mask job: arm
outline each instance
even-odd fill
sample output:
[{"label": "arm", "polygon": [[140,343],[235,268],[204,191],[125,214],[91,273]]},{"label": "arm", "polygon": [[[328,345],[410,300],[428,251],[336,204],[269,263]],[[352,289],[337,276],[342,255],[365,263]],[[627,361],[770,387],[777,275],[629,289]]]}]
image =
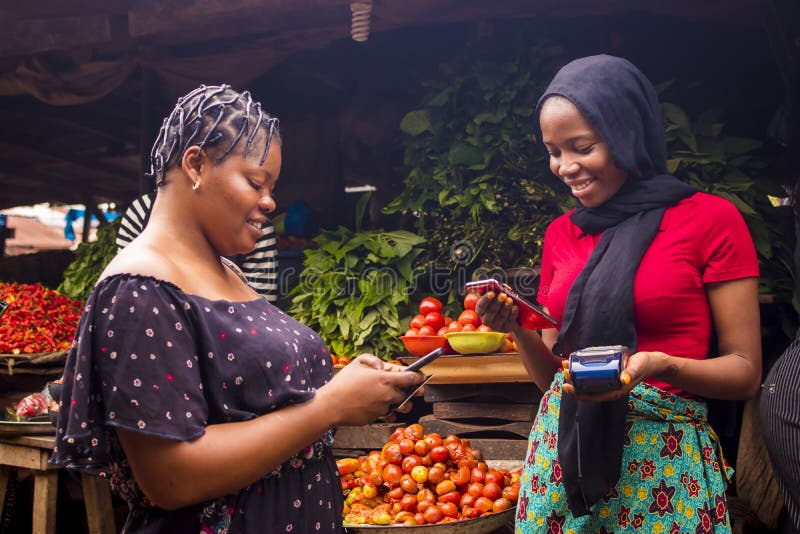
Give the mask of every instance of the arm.
[{"label": "arm", "polygon": [[[630,357],[622,374],[623,387],[619,390],[605,394],[577,396],[585,400],[605,400],[618,397],[628,392],[637,384],[646,378],[653,377],[671,384],[686,391],[710,398],[741,400],[754,397],[758,393],[761,378],[760,314],[758,303],[758,278],[744,278],[730,281],[706,284],[706,290],[718,339],[720,356],[702,360],[675,357],[661,352],[638,352]],[[573,388],[569,385],[564,388],[568,391]]]},{"label": "arm", "polygon": [[381,361],[374,357],[362,357],[345,367],[308,402],[301,405],[287,407],[248,421],[209,425],[202,436],[192,441],[174,441],[119,428],[117,432],[138,484],[151,501],[158,506],[169,510],[204,501],[237,491],[268,473],[330,429],[341,424],[360,425],[369,423],[387,412],[390,404],[400,402],[404,397],[404,389],[421,380],[419,373],[385,372]]},{"label": "arm", "polygon": [[513,304],[511,298],[502,293],[496,296],[493,292],[489,292],[480,299],[476,305],[476,312],[485,324],[498,331],[512,333],[520,354],[521,359],[529,375],[540,390],[545,391],[549,388],[555,373],[561,366],[561,359],[552,354],[552,349],[557,339],[557,329],[544,329],[541,336],[535,331],[526,329],[517,322],[518,309]]},{"label": "arm", "polygon": [[[761,379],[760,315],[758,301],[758,278],[745,278],[737,280],[707,284],[706,290],[718,339],[719,357],[702,360],[695,360],[670,356],[663,353],[640,353],[647,362],[642,367],[649,375],[672,384],[686,391],[710,398],[741,400],[752,398],[758,393]],[[631,360],[633,366],[631,379],[636,376],[639,357]]]}]

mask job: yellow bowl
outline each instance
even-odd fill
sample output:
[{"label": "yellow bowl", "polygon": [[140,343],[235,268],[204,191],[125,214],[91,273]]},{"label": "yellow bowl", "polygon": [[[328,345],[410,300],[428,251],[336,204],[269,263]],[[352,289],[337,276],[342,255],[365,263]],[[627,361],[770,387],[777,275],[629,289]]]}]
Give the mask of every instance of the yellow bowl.
[{"label": "yellow bowl", "polygon": [[506,334],[501,332],[487,332],[470,331],[466,332],[451,332],[444,334],[451,347],[457,352],[461,354],[487,354],[497,352],[501,347]]}]

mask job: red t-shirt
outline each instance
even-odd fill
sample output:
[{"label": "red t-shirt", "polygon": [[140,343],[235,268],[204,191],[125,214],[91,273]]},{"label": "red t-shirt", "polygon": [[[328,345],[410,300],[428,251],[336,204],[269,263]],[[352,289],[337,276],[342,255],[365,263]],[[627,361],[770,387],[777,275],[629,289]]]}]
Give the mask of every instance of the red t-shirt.
[{"label": "red t-shirt", "polygon": [[[732,203],[720,197],[704,193],[696,193],[666,210],[658,232],[642,259],[634,279],[634,311],[639,351],[660,351],[675,356],[701,360],[707,358],[713,326],[704,284],[757,276],[759,272],[755,249],[743,217]],[[551,222],[545,234],[538,301],[561,323],[569,289],[600,239],[600,235],[585,235],[569,218],[570,212]],[[668,384],[655,380],[645,381],[679,395],[685,392]]]}]

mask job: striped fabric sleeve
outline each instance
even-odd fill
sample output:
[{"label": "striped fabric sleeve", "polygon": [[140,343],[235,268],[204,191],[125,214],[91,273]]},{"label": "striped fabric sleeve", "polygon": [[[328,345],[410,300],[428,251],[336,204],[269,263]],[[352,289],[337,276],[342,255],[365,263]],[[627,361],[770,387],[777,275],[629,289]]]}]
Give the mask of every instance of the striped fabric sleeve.
[{"label": "striped fabric sleeve", "polygon": [[258,240],[253,251],[244,258],[241,264],[241,268],[254,290],[270,301],[276,301],[278,296],[277,276],[278,272],[277,244],[274,227],[270,225],[264,228],[262,237]]},{"label": "striped fabric sleeve", "polygon": [[133,201],[123,215],[117,235],[116,242],[119,251],[132,242],[142,231],[149,220],[152,204],[155,198],[155,193],[150,193],[141,196]]}]

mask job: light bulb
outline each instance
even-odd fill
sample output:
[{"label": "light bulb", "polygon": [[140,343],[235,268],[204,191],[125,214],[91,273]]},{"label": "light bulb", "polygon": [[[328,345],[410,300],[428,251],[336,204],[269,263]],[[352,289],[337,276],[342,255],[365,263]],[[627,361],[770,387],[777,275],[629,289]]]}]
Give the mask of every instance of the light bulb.
[{"label": "light bulb", "polygon": [[350,7],[352,15],[351,34],[353,40],[359,42],[363,42],[367,40],[370,32],[370,16],[373,4],[372,0],[358,0],[350,3]]}]

